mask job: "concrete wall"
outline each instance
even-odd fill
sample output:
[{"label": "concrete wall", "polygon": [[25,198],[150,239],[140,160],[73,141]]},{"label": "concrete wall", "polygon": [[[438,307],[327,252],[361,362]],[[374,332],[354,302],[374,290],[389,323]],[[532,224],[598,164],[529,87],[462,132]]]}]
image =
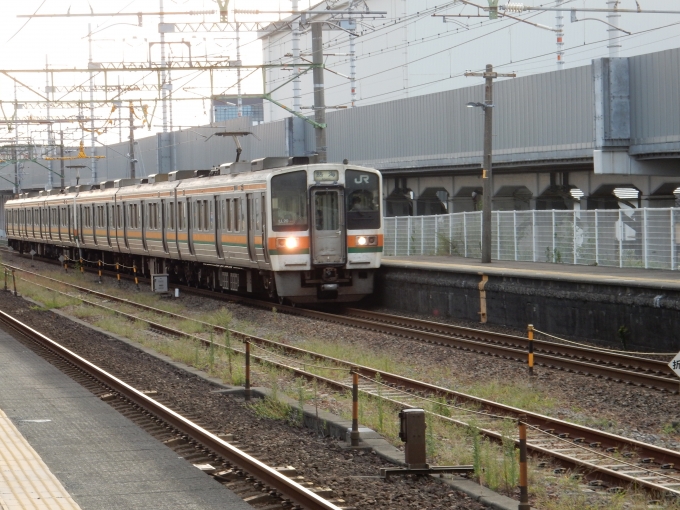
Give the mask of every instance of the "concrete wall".
[{"label": "concrete wall", "polygon": [[[490,276],[485,286],[488,323],[525,330],[528,324],[533,324],[537,329],[570,339],[593,341],[614,348],[622,348],[618,332],[622,325],[629,330],[628,348],[641,351],[674,352],[680,349],[680,339],[675,325],[680,323],[680,292],[613,285],[585,284],[518,278]],[[436,317],[448,317],[479,322],[480,314],[479,275],[383,267],[376,279],[374,302],[396,311],[414,312]]]}]

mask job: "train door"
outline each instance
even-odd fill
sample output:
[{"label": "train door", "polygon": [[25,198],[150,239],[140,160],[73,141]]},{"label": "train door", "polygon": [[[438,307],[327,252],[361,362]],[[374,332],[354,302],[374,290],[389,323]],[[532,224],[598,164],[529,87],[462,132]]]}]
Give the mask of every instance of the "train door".
[{"label": "train door", "polygon": [[98,245],[97,229],[100,224],[100,206],[93,204],[87,208],[89,212],[88,215],[88,219],[90,222],[92,233],[94,246]]},{"label": "train door", "polygon": [[166,200],[162,199],[160,200],[161,230],[161,234],[162,246],[165,253],[169,253],[167,238],[167,230],[166,207]]},{"label": "train door", "polygon": [[255,238],[256,234],[255,225],[255,213],[256,211],[254,201],[254,194],[247,192],[245,201],[246,205],[246,222],[245,220],[248,253],[251,261],[257,261],[257,255],[255,245]]},{"label": "train door", "polygon": [[225,227],[226,205],[224,200],[220,200],[218,196],[214,196],[214,229],[216,250],[218,258],[223,259],[224,255],[222,243],[222,232]]},{"label": "train door", "polygon": [[187,197],[186,201],[187,239],[187,243],[189,252],[192,256],[195,255],[193,240],[193,233],[194,225],[193,219],[195,218],[195,214],[194,207],[196,207],[194,203],[192,203],[191,199]]},{"label": "train door", "polygon": [[177,198],[177,191],[175,188],[173,198],[172,198],[174,206],[171,207],[171,211],[172,221],[175,239],[175,244],[177,251],[177,255],[180,260],[182,259],[182,255],[180,247],[179,236],[179,231],[184,228],[184,203],[179,201]]},{"label": "train door", "polygon": [[67,224],[68,238],[69,242],[73,242],[73,234],[74,236],[73,227],[73,209],[71,205],[67,205]]},{"label": "train door", "polygon": [[125,247],[128,251],[130,249],[128,232],[130,227],[130,219],[131,215],[129,210],[128,212],[127,204],[124,202],[122,202],[123,220],[123,235]]},{"label": "train door", "polygon": [[260,209],[261,225],[260,229],[261,233],[261,242],[263,253],[263,257],[265,262],[269,263],[270,261],[268,250],[267,241],[266,206],[267,202],[266,199],[266,195],[263,191],[260,195]]},{"label": "train door", "polygon": [[312,264],[346,264],[346,251],[345,247],[346,241],[344,203],[344,193],[342,189],[333,187],[312,188],[311,206],[312,210]]},{"label": "train door", "polygon": [[141,235],[142,247],[144,251],[148,251],[147,240],[147,232],[149,224],[148,223],[150,220],[150,203],[145,203],[145,201],[141,200],[139,205],[141,216]]},{"label": "train door", "polygon": [[113,225],[112,223],[114,215],[114,205],[106,203],[104,206],[104,216],[106,235],[106,239],[108,247],[112,247],[112,241],[111,232]]}]

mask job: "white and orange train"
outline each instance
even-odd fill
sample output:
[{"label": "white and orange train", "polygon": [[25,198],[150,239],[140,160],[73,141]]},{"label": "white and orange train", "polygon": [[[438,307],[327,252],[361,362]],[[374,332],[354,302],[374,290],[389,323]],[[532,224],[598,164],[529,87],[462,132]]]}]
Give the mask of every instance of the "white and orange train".
[{"label": "white and orange train", "polygon": [[103,182],[98,186],[82,185],[30,194],[22,194],[5,204],[6,230],[11,248],[23,253],[32,251],[41,256],[74,260],[96,261],[136,268],[142,274],[168,274],[175,282],[245,293],[265,293],[272,297],[297,303],[336,302],[356,301],[373,292],[374,272],[380,266],[383,244],[381,204],[382,182],[380,173],[374,169],[342,164],[310,164],[289,166],[289,158],[265,158],[260,160],[222,165],[210,171],[178,171],[137,180],[125,179]]}]

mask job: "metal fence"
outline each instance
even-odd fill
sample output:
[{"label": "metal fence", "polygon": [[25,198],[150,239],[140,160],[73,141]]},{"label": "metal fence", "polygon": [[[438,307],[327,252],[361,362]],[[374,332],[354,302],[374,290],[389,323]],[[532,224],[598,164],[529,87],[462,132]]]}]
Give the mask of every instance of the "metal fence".
[{"label": "metal fence", "polygon": [[[642,208],[642,209],[549,211],[493,211],[492,216],[492,258],[499,260],[527,261],[677,270],[680,238],[680,208]],[[481,257],[481,212],[466,212],[445,215],[384,218],[384,255],[389,256],[446,255],[476,258]]]}]

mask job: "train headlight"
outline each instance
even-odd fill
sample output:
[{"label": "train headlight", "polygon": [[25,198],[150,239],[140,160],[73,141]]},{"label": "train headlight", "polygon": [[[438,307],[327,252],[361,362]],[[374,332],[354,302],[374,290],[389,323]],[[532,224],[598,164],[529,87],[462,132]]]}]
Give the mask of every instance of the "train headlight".
[{"label": "train headlight", "polygon": [[356,245],[361,247],[370,246],[377,246],[378,242],[378,240],[377,236],[357,236],[356,239]]},{"label": "train headlight", "polygon": [[292,236],[285,238],[277,238],[277,248],[295,249],[299,246],[299,242],[298,238]]}]

